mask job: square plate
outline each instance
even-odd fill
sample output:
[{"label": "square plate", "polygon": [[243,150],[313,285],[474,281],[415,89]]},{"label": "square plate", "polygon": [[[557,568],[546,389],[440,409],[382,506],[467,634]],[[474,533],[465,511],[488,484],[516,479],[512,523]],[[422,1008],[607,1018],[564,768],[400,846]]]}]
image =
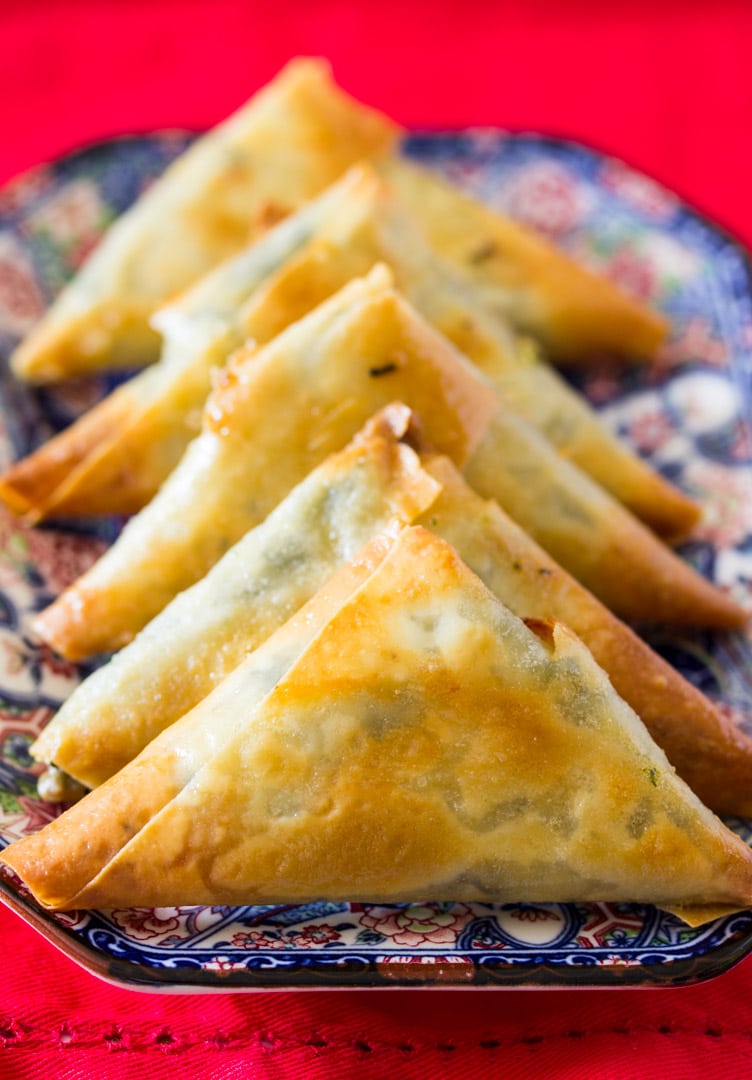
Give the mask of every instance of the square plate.
[{"label": "square plate", "polygon": [[[746,256],[737,244],[658,185],[616,161],[572,143],[488,129],[457,133],[412,135],[405,146],[409,154],[546,235],[582,259],[670,313],[676,327],[659,366],[616,368],[605,362],[578,375],[579,385],[617,431],[662,472],[699,499],[706,518],[683,553],[700,571],[747,603],[752,579],[752,278]],[[186,907],[55,914],[42,911],[8,871],[0,879],[1,898],[70,957],[100,976],[134,988],[187,991],[306,987],[680,985],[717,975],[752,950],[752,913],[742,913],[693,930],[654,907],[619,904],[417,904],[392,906],[321,903],[267,907]],[[169,132],[99,144],[26,174],[0,192],[0,354],[7,356],[108,225],[191,139],[190,135]],[[59,811],[35,799],[36,776],[41,770],[28,755],[29,744],[87,670],[62,660],[27,634],[30,618],[76,577],[117,534],[118,522],[60,523],[58,527],[30,529],[0,509],[0,841],[4,845],[40,827]],[[752,639],[745,634],[659,633],[649,640],[660,652],[740,723],[752,730]],[[28,389],[13,381],[4,368],[0,378],[0,466],[23,455],[114,385],[107,377],[58,388]],[[729,823],[749,842],[752,823]]]}]

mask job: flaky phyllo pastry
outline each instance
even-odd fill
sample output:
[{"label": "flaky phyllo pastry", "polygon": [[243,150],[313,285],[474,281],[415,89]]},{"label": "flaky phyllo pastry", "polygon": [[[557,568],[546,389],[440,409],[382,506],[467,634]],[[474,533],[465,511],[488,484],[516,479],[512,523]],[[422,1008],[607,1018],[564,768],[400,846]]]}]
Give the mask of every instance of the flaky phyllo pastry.
[{"label": "flaky phyllo pastry", "polygon": [[67,908],[294,902],[315,899],[393,902],[420,899],[648,902],[679,911],[692,922],[752,903],[752,852],[689,791],[579,640],[555,620],[525,625],[491,594],[448,544],[422,529],[407,527],[395,538],[380,536],[194,709],[152,742],[131,764],[41,831],[9,847],[2,856],[46,907]]},{"label": "flaky phyllo pastry", "polygon": [[447,540],[497,597],[519,617],[562,621],[581,638],[610,679],[618,694],[632,706],[685,782],[717,813],[752,816],[752,739],[705,696],[676,671],[549,556],[493,501],[481,499],[465,482],[447,458],[429,454],[425,462],[426,471],[441,484],[441,492],[417,521]]},{"label": "flaky phyllo pastry", "polygon": [[447,458],[425,452],[419,457],[403,440],[421,444],[407,407],[394,403],[374,418],[346,449],[330,457],[294,489],[265,522],[245,535],[200,582],[176,597],[132,642],[79,686],[32,747],[32,755],[65,771],[90,788],[99,785],[136,756],[152,739],[201,700],[260,643],[313,595],[317,588],[366,541],[388,523],[420,523],[446,539],[492,591],[519,617],[562,620],[584,640],[622,697],[635,709],[682,778],[716,812],[752,814],[752,741],[536,545],[497,505],[474,494]]},{"label": "flaky phyllo pastry", "polygon": [[394,523],[409,524],[434,501],[441,485],[422,469],[417,455],[400,440],[409,427],[410,413],[405,406],[393,405],[374,418],[347,448],[331,456],[303,480],[262,524],[248,532],[195,586],[179,594],[132,643],[81,684],[34,744],[33,755],[56,765],[87,786],[95,787],[132,759],[159,732],[188,711],[302,605],[371,538]]},{"label": "flaky phyllo pastry", "polygon": [[379,266],[366,278],[353,282],[264,347],[241,350],[206,403],[202,431],[153,501],[128,524],[118,540],[99,562],[35,621],[36,630],[62,654],[74,659],[123,646],[180,591],[197,581],[248,529],[259,523],[312,468],[347,442],[376,410],[399,398],[420,415],[431,444],[458,465],[476,491],[495,500],[577,578],[622,616],[712,626],[738,626],[746,616],[733,602],[674,555],[596,483],[558,455],[540,433],[505,405],[490,383],[415,312],[393,288],[387,271]]},{"label": "flaky phyllo pastry", "polygon": [[[54,513],[70,514],[136,511],[152,497],[195,433],[203,402],[210,389],[210,373],[246,335],[264,343],[358,273],[366,272],[380,257],[389,260],[399,286],[421,312],[486,372],[507,400],[555,443],[558,449],[592,475],[659,533],[672,537],[683,534],[698,516],[697,506],[638,459],[601,424],[587,405],[546,365],[538,361],[530,344],[518,342],[499,318],[424,243],[373,176],[361,171],[272,232],[249,253],[217,271],[160,316],[166,343],[162,361],[113,393],[74,425],[9,470],[0,481],[0,494],[12,508],[34,521]],[[324,215],[324,206],[330,211],[297,258],[294,251],[310,236],[312,223]],[[274,274],[278,262],[293,252],[286,265]]]},{"label": "flaky phyllo pastry", "polygon": [[324,189],[355,161],[389,149],[400,130],[383,116],[349,98],[336,87],[324,61],[300,60],[291,62],[278,77],[236,113],[189,148],[115,225],[40,323],[16,351],[12,363],[18,376],[41,383],[104,368],[138,366],[157,358],[158,338],[148,320],[158,307],[212,267],[245,246],[250,239]]},{"label": "flaky phyllo pastry", "polygon": [[262,342],[268,339],[245,308],[248,301],[265,281],[299,248],[311,239],[318,224],[346,199],[352,181],[346,177],[269,231],[261,239],[199,280],[195,286],[158,311],[153,320],[162,335],[161,360],[124,383],[74,423],[0,476],[0,496],[12,510],[34,523],[53,514],[135,513],[152,498],[200,429],[201,413],[211,387],[211,371],[224,365],[231,354],[248,336]]},{"label": "flaky phyllo pastry", "polygon": [[197,432],[200,413],[210,389],[212,368],[224,364],[232,349],[248,338],[262,345],[357,276],[368,272],[377,261],[389,263],[398,287],[420,313],[481,368],[508,404],[538,428],[562,454],[586,471],[659,534],[672,539],[685,534],[698,518],[698,506],[641,461],[600,422],[591,407],[537,356],[533,342],[519,339],[480,289],[431,249],[417,224],[371,168],[360,166],[245,252],[220,266],[154,318],[166,341],[160,362],[121,387],[79,421],[0,477],[0,496],[15,510],[36,521],[51,514],[135,513],[155,494]]},{"label": "flaky phyllo pastry", "polygon": [[699,508],[618,442],[542,357],[573,361],[606,352],[637,359],[654,354],[667,322],[520,226],[398,155],[399,127],[338,91],[321,61],[297,61],[226,123],[196,143],[121,220],[13,359],[17,374],[37,382],[113,367],[152,364],[65,432],[0,477],[0,497],[33,522],[54,514],[138,513],[104,557],[34,621],[41,637],[71,659],[125,647],[80,685],[32,747],[33,756],[94,789],[82,802],[2,854],[42,904],[55,908],[353,900],[650,901],[696,923],[752,903],[752,852],[709,811],[752,815],[752,741],[617,618],[726,628],[742,625],[746,614],[663,545],[692,527]]},{"label": "flaky phyllo pastry", "polygon": [[375,158],[429,232],[435,248],[483,285],[494,304],[522,328],[540,338],[555,355],[572,358],[604,350],[627,356],[652,355],[666,333],[665,319],[623,294],[616,286],[584,269],[529,230],[480,205],[390,152],[402,132],[394,123],[345,95],[334,84],[323,61],[297,60],[232,117],[193,144],[109,231],[99,247],[14,355],[13,368],[24,379],[43,382],[110,367],[138,366],[157,358],[157,337],[148,320],[157,308],[272,223],[300,207],[360,158]]}]

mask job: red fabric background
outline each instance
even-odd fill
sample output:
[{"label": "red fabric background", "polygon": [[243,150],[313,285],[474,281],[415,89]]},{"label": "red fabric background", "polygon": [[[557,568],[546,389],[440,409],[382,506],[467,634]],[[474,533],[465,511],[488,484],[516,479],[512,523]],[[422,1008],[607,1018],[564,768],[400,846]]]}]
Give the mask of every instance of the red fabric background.
[{"label": "red fabric background", "polygon": [[329,55],[341,82],[356,95],[382,108],[407,125],[425,126],[491,124],[572,136],[620,155],[665,182],[752,241],[751,183],[752,82],[749,55],[752,42],[752,4],[744,0],[433,0],[159,0],[3,0],[0,4],[0,181],[31,164],[98,136],[163,126],[205,127],[229,113],[295,53]]},{"label": "red fabric background", "polygon": [[[0,182],[39,161],[101,136],[166,126],[204,127],[222,118],[297,52],[328,55],[343,86],[409,125],[430,127],[489,124],[568,135],[615,153],[665,182],[752,244],[752,64],[752,3],[727,0],[527,0],[452,0],[283,0],[253,4],[239,0],[1,0],[0,16]],[[673,991],[303,993],[210,997],[150,996],[107,987],[77,969],[8,912],[0,911],[0,1078],[123,1076],[290,1077],[474,1076],[599,1078],[752,1076],[752,959],[709,985]]]},{"label": "red fabric background", "polygon": [[76,1080],[179,1077],[273,1080],[284,1077],[305,1080],[451,1077],[472,1080],[493,1076],[566,1080],[686,1080],[690,1078],[742,1078],[752,1075],[752,1029],[749,1004],[752,967],[747,963],[703,986],[672,990],[563,991],[325,991],[209,996],[150,995],[110,988],[83,972],[4,911],[0,916],[5,967],[0,985],[0,1076],[5,1080]]}]

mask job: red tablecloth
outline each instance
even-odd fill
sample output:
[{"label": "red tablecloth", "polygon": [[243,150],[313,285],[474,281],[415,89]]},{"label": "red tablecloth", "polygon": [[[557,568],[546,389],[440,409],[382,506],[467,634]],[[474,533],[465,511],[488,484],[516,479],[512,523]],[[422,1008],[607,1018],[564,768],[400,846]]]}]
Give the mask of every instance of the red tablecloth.
[{"label": "red tablecloth", "polygon": [[[535,0],[515,5],[496,0],[314,0],[251,4],[238,0],[5,0],[0,9],[0,182],[28,166],[103,135],[168,126],[203,127],[226,115],[295,53],[328,55],[343,86],[411,126],[490,124],[569,135],[622,156],[674,188],[752,243],[752,64],[752,4],[730,0],[689,4],[671,0]],[[622,1078],[752,1076],[752,960],[707,986],[672,991],[292,993],[217,997],[150,996],[107,987],[80,971],[10,914],[0,910],[0,1077],[184,1076],[279,1077],[481,1075]]]},{"label": "red tablecloth", "polygon": [[410,126],[489,124],[572,136],[619,155],[665,182],[752,242],[751,178],[752,81],[749,54],[752,37],[752,5],[746,0],[609,0],[524,0],[275,0],[274,4],[233,0],[3,0],[0,4],[0,182],[24,167],[102,135],[170,126],[205,127],[227,114],[295,54],[329,55],[342,85]]},{"label": "red tablecloth", "polygon": [[213,996],[158,996],[113,989],[84,974],[9,914],[0,914],[5,966],[0,988],[0,1077],[16,1080],[77,1080],[179,1077],[193,1080],[275,1080],[279,1078],[383,1080],[393,1077],[427,1080],[435,1076],[479,1080],[490,1076],[568,1080],[686,1080],[690,1078],[741,1078],[752,1075],[752,1028],[749,1002],[752,968],[748,963],[704,986],[677,990],[550,991],[322,991]]}]

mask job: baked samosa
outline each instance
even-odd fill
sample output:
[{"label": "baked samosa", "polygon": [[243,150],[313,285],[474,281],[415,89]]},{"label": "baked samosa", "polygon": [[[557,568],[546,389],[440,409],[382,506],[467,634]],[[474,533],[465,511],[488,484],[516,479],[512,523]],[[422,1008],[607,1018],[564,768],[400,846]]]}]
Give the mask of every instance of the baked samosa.
[{"label": "baked samosa", "polygon": [[489,303],[487,292],[457,273],[456,268],[433,250],[414,221],[390,191],[378,183],[372,168],[364,167],[359,186],[354,179],[347,202],[323,222],[311,241],[263,284],[249,303],[250,333],[257,340],[267,340],[357,276],[364,274],[377,262],[388,263],[396,285],[413,307],[486,374],[506,403],[540,430],[559,452],[592,477],[661,536],[675,541],[687,533],[699,518],[699,506],[642,461],[600,421],[583,396],[576,393],[551,366],[541,360],[533,343],[514,334],[496,306]]},{"label": "baked samosa", "polygon": [[381,157],[386,174],[428,228],[435,247],[489,287],[497,303],[523,328],[543,340],[554,355],[570,358],[604,350],[627,356],[651,355],[666,333],[666,322],[661,316],[626,296],[614,285],[583,268],[528,229],[483,206],[403,158],[389,155],[401,133],[399,127],[373,110],[353,100],[334,85],[325,62],[306,59],[291,62],[280,75],[235,114],[196,142],[111,228],[100,245],[12,357],[13,368],[24,380],[45,382],[114,367],[134,367],[156,360],[159,341],[148,319],[160,305],[245,244],[250,236],[301,206],[360,158]]},{"label": "baked samosa", "polygon": [[463,468],[472,486],[498,502],[557,559],[615,610],[629,617],[733,627],[744,623],[746,613],[674,555],[591,480],[559,456],[537,431],[502,404],[492,387],[443,337],[426,324],[392,288],[388,271],[378,266],[367,278],[353,282],[262,349],[250,348],[239,354],[206,404],[203,430],[156,497],[127,527],[101,560],[34,621],[37,632],[66,657],[74,659],[123,646],[180,591],[197,581],[248,529],[260,522],[313,467],[346,443],[374,412],[395,400],[402,400],[420,416],[432,444]]},{"label": "baked samosa", "polygon": [[291,492],[263,523],[240,540],[201,581],[175,598],[130,644],[90,677],[73,693],[30,750],[37,759],[54,764],[91,788],[103,782],[140,752],[148,742],[202,699],[257,644],[312,595],[318,585],[356,550],[360,543],[389,520],[409,522],[423,509],[417,521],[448,541],[498,598],[520,617],[555,618],[570,626],[591,650],[622,697],[634,708],[680,775],[706,804],[717,812],[752,816],[752,740],[566,573],[495,504],[477,497],[445,456],[425,455],[422,470],[413,451],[398,438],[421,445],[408,408],[395,404],[382,411],[344,451],[329,458]]},{"label": "baked samosa", "polygon": [[607,353],[630,359],[651,358],[668,334],[669,321],[660,313],[638,302],[605,278],[590,272],[532,231],[480,203],[436,175],[394,155],[379,166],[404,203],[425,228],[434,249],[463,269],[483,290],[492,306],[498,306],[519,329],[531,334],[543,343],[551,356],[559,360],[575,361]]},{"label": "baked samosa", "polygon": [[[240,672],[234,671],[221,684],[224,694],[240,693],[252,710],[284,676],[291,666],[341,605],[366,579],[391,550],[393,536],[387,531],[374,538],[355,557],[326,582],[318,592],[316,605],[307,605],[283,625],[256,650],[247,656]],[[180,791],[180,775],[188,776],[201,766],[202,759],[222,744],[230,732],[233,722],[229,716],[215,713],[213,723],[206,724],[195,710],[183,717],[183,731],[188,735],[190,743],[180,761],[173,761],[171,770],[174,795]],[[165,801],[166,792],[163,765],[158,759],[153,759],[141,773],[145,798],[138,807],[133,806],[129,821],[122,823],[121,843],[137,832]],[[109,851],[114,852],[112,835],[100,830],[91,836],[90,853],[95,858]],[[191,715],[199,722],[191,724]]]},{"label": "baked samosa", "polygon": [[699,517],[698,506],[631,452],[600,421],[585,401],[549,366],[537,358],[532,342],[521,341],[480,296],[480,290],[432,251],[419,228],[370,167],[360,165],[314,202],[270,232],[251,249],[220,266],[154,319],[166,338],[163,359],[153,368],[140,374],[54,439],[0,477],[0,498],[34,521],[53,514],[134,513],[154,495],[196,433],[199,415],[209,391],[212,366],[222,366],[231,350],[247,337],[264,344],[355,277],[367,273],[376,261],[388,262],[398,287],[415,308],[485,372],[508,403],[542,431],[557,449],[600,483],[660,535],[673,540],[686,533]]},{"label": "baked samosa", "polygon": [[[446,543],[421,529],[406,528],[382,560],[340,603],[314,597],[295,619],[304,642],[296,648],[289,623],[281,629],[284,657],[295,656],[283,672],[274,635],[194,710],[158,737],[136,760],[46,828],[6,849],[2,857],[45,906],[58,909],[147,905],[299,903],[311,899],[393,902],[416,900],[549,901],[635,901],[678,909],[692,922],[752,903],[752,852],[689,791],[579,640],[558,622],[524,624],[495,598]],[[274,687],[262,694],[259,668]]]},{"label": "baked samosa", "polygon": [[319,60],[296,60],[236,113],[189,148],[109,231],[89,260],[14,354],[11,364],[17,375],[32,382],[46,382],[107,368],[140,366],[157,358],[160,339],[148,323],[152,312],[215,265],[244,247],[250,239],[324,189],[355,161],[387,150],[398,139],[399,129],[381,115],[348,97],[333,84],[327,63]]},{"label": "baked samosa", "polygon": [[416,453],[401,441],[410,424],[410,410],[396,403],[375,417],[344,450],[328,458],[291,491],[263,523],[250,531],[194,586],[178,595],[125,649],[87,678],[74,692],[31,747],[35,758],[52,763],[88,787],[96,787],[137,755],[162,730],[192,708],[250,653],[310,598],[338,568],[352,558],[367,541],[394,522],[408,524],[435,499],[440,487],[421,467]]}]

